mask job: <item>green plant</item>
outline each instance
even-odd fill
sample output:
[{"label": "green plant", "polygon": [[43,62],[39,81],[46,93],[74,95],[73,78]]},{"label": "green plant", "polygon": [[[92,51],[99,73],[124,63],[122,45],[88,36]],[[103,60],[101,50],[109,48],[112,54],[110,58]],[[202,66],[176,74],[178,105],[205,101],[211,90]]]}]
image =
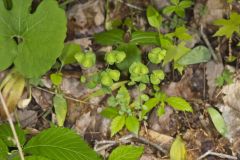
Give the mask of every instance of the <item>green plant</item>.
[{"label": "green plant", "polygon": [[[69,129],[63,128],[51,128],[43,131],[38,134],[32,138],[26,143],[26,137],[25,132],[21,128],[15,125],[20,142],[23,147],[23,150],[26,156],[26,160],[30,159],[31,160],[50,160],[54,159],[63,160],[71,160],[74,158],[79,160],[83,160],[87,157],[89,159],[100,160],[100,158],[78,135]],[[1,149],[0,154],[1,160],[6,160],[10,157],[15,160],[20,160],[19,156],[16,152],[16,145],[14,141],[13,136],[11,132],[10,126],[6,124],[2,124],[0,127],[0,143]],[[11,150],[8,148],[11,147]]]},{"label": "green plant", "polygon": [[166,7],[165,9],[164,7],[163,13],[166,14],[172,14],[173,12],[177,14],[178,16],[183,17],[185,16],[185,9],[189,8],[192,4],[192,1],[190,0],[181,0],[183,1],[177,0],[169,0],[171,1],[171,5]]},{"label": "green plant", "polygon": [[217,86],[221,87],[226,84],[228,85],[232,83],[233,83],[233,73],[231,72],[227,69],[225,69],[222,74],[218,77],[216,78],[216,82]]}]

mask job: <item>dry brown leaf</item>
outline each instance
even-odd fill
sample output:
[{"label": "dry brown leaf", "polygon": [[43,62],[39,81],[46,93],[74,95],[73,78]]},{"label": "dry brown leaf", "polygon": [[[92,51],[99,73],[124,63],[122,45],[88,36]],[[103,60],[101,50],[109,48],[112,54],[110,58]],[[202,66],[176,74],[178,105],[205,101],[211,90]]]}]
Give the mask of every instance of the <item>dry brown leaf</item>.
[{"label": "dry brown leaf", "polygon": [[206,77],[208,86],[208,90],[209,98],[212,99],[213,97],[213,95],[217,86],[216,83],[216,78],[220,76],[223,71],[224,68],[222,64],[220,63],[216,63],[213,61],[211,61],[206,64]]},{"label": "dry brown leaf", "polygon": [[23,128],[30,127],[35,127],[37,123],[38,120],[37,113],[36,111],[24,109],[25,110],[17,110],[16,114],[19,122],[20,122],[22,128],[23,126]]}]

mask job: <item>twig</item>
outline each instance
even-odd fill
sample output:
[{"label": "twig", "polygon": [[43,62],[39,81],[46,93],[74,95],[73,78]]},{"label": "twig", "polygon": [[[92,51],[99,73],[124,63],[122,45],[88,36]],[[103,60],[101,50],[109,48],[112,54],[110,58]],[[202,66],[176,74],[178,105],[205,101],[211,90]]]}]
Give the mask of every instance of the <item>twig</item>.
[{"label": "twig", "polygon": [[220,153],[214,152],[210,150],[208,151],[198,158],[197,160],[200,160],[210,155],[215,156],[222,158],[230,159],[233,160],[237,160],[237,157],[233,156]]},{"label": "twig", "polygon": [[[96,142],[95,147],[94,145],[94,150],[97,152],[104,150],[110,147],[114,146],[118,144],[123,143],[125,144],[130,142],[130,139],[134,138],[139,141],[140,141],[145,144],[149,145],[155,148],[161,152],[165,154],[167,154],[167,151],[164,149],[159,145],[152,142],[151,142],[143,137],[139,137],[139,136],[132,134],[130,134],[121,138],[117,141],[107,141],[105,140]],[[101,146],[102,145],[104,146]]]},{"label": "twig", "polygon": [[14,139],[18,149],[21,160],[25,160],[22,148],[19,141],[16,131],[15,127],[13,123],[12,119],[7,106],[2,94],[0,90],[0,97],[2,105],[3,108],[6,114],[8,121],[10,125],[10,127],[12,131]]},{"label": "twig", "polygon": [[203,25],[201,25],[200,28],[200,33],[203,39],[210,51],[210,52],[212,55],[215,62],[221,62],[220,58],[218,58],[218,57],[215,53],[208,39],[203,30]]},{"label": "twig", "polygon": [[135,136],[136,139],[142,141],[142,142],[151,146],[155,148],[165,154],[167,154],[167,151],[164,149],[158,144],[156,144],[148,140],[143,137],[139,137]]},{"label": "twig", "polygon": [[121,3],[122,3],[131,8],[136,9],[142,11],[146,11],[144,9],[137,6],[131,4],[123,1],[124,0],[116,0]]},{"label": "twig", "polygon": [[[64,98],[68,99],[72,101],[74,101],[80,103],[92,105],[97,106],[99,105],[91,103],[85,101],[74,98],[73,98],[69,96],[64,95]],[[36,86],[33,87],[35,88],[42,91],[46,92],[53,95],[56,95],[56,93],[52,91],[46,89]]]}]

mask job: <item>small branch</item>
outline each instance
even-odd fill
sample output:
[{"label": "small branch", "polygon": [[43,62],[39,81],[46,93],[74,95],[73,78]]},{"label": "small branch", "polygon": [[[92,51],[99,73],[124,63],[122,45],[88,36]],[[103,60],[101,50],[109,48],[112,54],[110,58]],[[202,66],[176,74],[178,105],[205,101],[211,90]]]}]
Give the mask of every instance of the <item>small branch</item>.
[{"label": "small branch", "polygon": [[122,143],[125,144],[129,143],[132,138],[134,138],[139,141],[140,141],[145,144],[148,145],[149,145],[155,148],[161,152],[165,154],[167,154],[167,151],[160,146],[159,144],[154,144],[156,143],[151,142],[143,137],[139,137],[139,136],[133,134],[129,134],[129,135],[123,137],[116,141],[107,141],[105,140],[96,142],[95,147],[94,145],[94,150],[97,152],[99,152],[108,148]]},{"label": "small branch", "polygon": [[124,0],[116,0],[121,3],[122,3],[131,8],[142,11],[146,11],[144,9],[137,6],[131,4],[123,1]]},{"label": "small branch", "polygon": [[[64,95],[64,99],[65,97],[66,99],[80,103],[87,104],[91,105],[98,106],[98,105],[91,103],[81,100],[74,98],[73,98],[69,96]],[[46,92],[53,95],[56,95],[56,93],[52,91],[46,89],[36,86],[33,87],[35,88],[42,91]]]},{"label": "small branch", "polygon": [[214,152],[213,152],[210,150],[208,151],[197,159],[198,160],[200,160],[208,156],[213,155],[211,156],[216,156],[222,158],[234,160],[237,160],[237,157],[233,156],[220,153]]},{"label": "small branch", "polygon": [[216,55],[207,37],[203,30],[203,25],[201,25],[200,28],[200,32],[201,36],[209,49],[211,54],[212,54],[213,58],[215,62],[221,62],[220,58]]},{"label": "small branch", "polygon": [[17,146],[21,160],[25,160],[22,148],[19,141],[16,131],[15,127],[13,123],[12,119],[7,106],[2,94],[0,90],[0,98],[2,105],[3,108],[6,114],[9,124],[13,134],[13,136]]}]

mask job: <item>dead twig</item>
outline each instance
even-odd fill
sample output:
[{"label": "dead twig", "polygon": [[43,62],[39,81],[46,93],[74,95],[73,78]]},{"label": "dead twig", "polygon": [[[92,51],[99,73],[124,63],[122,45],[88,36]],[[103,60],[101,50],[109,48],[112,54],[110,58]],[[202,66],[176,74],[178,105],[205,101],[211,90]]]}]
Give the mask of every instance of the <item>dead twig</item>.
[{"label": "dead twig", "polygon": [[94,150],[97,152],[99,152],[106,149],[119,144],[125,144],[130,143],[132,138],[134,138],[139,141],[147,145],[151,146],[155,148],[161,152],[165,154],[167,154],[167,151],[164,149],[158,144],[156,144],[150,141],[143,137],[138,136],[133,134],[129,134],[129,135],[123,137],[116,141],[111,141],[105,140],[101,141],[97,141],[94,147]]},{"label": "dead twig", "polygon": [[122,3],[131,8],[136,9],[142,11],[146,11],[144,9],[129,3],[125,2],[122,0],[116,0],[121,3]]},{"label": "dead twig", "polygon": [[215,53],[206,35],[203,30],[203,25],[201,25],[200,28],[200,32],[201,36],[209,49],[211,54],[212,54],[212,56],[215,62],[221,62],[221,60]]},{"label": "dead twig", "polygon": [[0,98],[2,105],[3,108],[6,114],[7,118],[8,121],[13,134],[13,137],[17,146],[21,160],[25,160],[23,151],[19,140],[17,135],[15,127],[10,114],[8,108],[1,92],[0,90]]},{"label": "dead twig", "polygon": [[233,156],[220,153],[214,152],[210,150],[208,151],[198,158],[197,160],[200,160],[206,157],[211,155],[212,156],[216,156],[222,158],[234,160],[237,160],[237,157]]},{"label": "dead twig", "polygon": [[[90,105],[99,106],[99,105],[91,103],[81,100],[74,98],[73,98],[69,96],[64,95],[64,99],[65,97],[66,99],[80,103],[86,104]],[[35,88],[42,91],[46,92],[53,95],[56,95],[56,93],[52,91],[42,88],[43,87],[34,86],[34,88]]]}]

